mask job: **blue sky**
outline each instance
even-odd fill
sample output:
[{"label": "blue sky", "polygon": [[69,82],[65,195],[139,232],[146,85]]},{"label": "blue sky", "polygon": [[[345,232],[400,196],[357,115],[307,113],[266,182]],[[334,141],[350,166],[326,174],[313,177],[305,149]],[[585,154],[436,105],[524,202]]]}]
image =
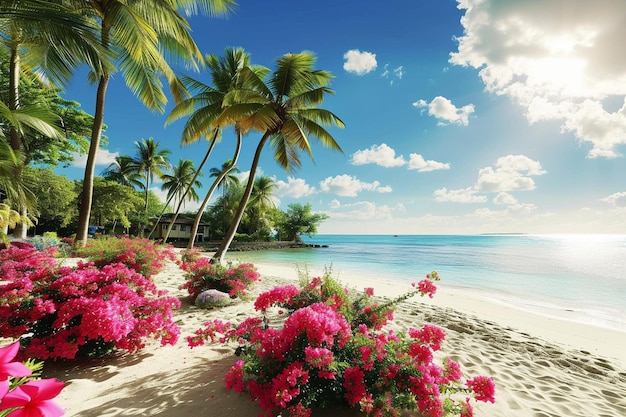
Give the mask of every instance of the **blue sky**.
[{"label": "blue sky", "polygon": [[[407,0],[346,2],[325,0],[313,2],[241,0],[235,13],[226,18],[192,17],[193,35],[203,52],[221,54],[225,47],[242,47],[251,54],[252,62],[272,68],[276,58],[287,52],[312,51],[317,57],[317,67],[335,75],[331,88],[337,92],[323,103],[346,123],[346,128],[331,130],[345,153],[335,153],[313,142],[314,162],[304,156],[302,169],[287,174],[273,162],[271,148],[265,148],[260,166],[262,174],[276,178],[278,203],[284,209],[292,202],[311,203],[314,211],[327,213],[330,218],[320,226],[319,233],[423,234],[526,233],[626,233],[626,56],[624,51],[626,4],[623,0],[580,1],[575,0]],[[134,154],[134,142],[150,136],[172,151],[172,160],[191,159],[198,165],[206,149],[206,142],[180,147],[182,120],[164,127],[165,115],[148,111],[128,92],[120,73],[110,83],[105,114],[109,144],[100,153],[96,173],[101,173],[117,154]],[[80,101],[86,111],[93,112],[95,89],[78,76],[67,89],[67,97]],[[233,154],[234,133],[227,132],[209,160],[208,167],[218,167]],[[237,166],[246,174],[260,135],[253,133],[244,138],[244,147]],[[81,158],[74,167],[58,170],[71,178],[82,178]],[[207,74],[188,74],[207,82]],[[205,177],[203,195],[211,184]]]}]

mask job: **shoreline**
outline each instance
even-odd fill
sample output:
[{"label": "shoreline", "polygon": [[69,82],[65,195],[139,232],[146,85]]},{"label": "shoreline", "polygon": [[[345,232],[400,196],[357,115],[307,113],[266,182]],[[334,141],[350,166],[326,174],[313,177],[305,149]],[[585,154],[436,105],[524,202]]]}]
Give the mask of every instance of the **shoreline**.
[{"label": "shoreline", "polygon": [[[545,319],[540,327],[535,321],[515,321],[530,316],[510,308],[457,293],[446,294],[447,289],[440,288],[434,298],[411,298],[396,308],[391,328],[399,330],[431,323],[442,327],[448,335],[439,354],[460,362],[463,372],[468,376],[491,375],[496,383],[496,404],[475,404],[475,417],[606,417],[626,414],[626,368],[623,355],[616,355],[600,340],[616,335],[611,331],[598,333],[577,324],[573,327],[576,337],[569,339],[562,334],[571,330],[561,322]],[[253,299],[214,310],[202,310],[190,305],[185,299],[186,293],[177,288],[184,280],[184,274],[175,263],[168,261],[164,270],[153,277],[158,287],[183,300],[182,308],[174,312],[174,319],[181,328],[181,336],[176,345],[163,347],[152,341],[139,353],[87,361],[50,363],[44,367],[45,377],[56,377],[68,384],[58,398],[58,404],[65,409],[67,417],[159,416],[182,417],[209,413],[213,417],[246,417],[258,415],[261,410],[245,395],[226,390],[223,381],[224,373],[236,360],[233,347],[218,344],[189,348],[185,339],[205,322],[216,318],[237,323],[254,314]],[[256,264],[263,280],[256,286],[252,297],[275,286],[298,282],[296,269],[268,263]],[[387,282],[368,282],[362,279],[352,280],[344,275],[337,277],[343,285],[359,289],[373,285],[377,296],[393,297],[404,292],[406,287]],[[311,276],[321,275],[323,271],[309,270]],[[523,328],[524,322],[532,327]]]}]

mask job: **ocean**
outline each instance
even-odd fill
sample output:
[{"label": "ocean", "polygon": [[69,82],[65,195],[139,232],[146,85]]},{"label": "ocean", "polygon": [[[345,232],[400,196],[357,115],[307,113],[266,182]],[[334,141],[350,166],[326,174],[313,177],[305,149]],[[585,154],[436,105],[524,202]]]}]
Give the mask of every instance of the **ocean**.
[{"label": "ocean", "polygon": [[248,262],[267,263],[322,269],[330,266],[338,275],[359,276],[410,283],[421,279],[435,269],[441,277],[440,288],[474,293],[525,309],[546,312],[562,317],[564,311],[575,313],[576,320],[600,326],[626,331],[626,235],[354,235],[327,235],[305,238],[306,243],[329,245],[323,248],[308,248],[267,251],[230,253],[229,257]]}]

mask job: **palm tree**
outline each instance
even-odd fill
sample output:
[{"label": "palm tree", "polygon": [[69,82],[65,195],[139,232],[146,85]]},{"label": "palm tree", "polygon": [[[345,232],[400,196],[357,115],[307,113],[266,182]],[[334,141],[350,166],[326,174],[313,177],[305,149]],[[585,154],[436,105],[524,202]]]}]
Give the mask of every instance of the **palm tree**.
[{"label": "palm tree", "polygon": [[7,227],[15,227],[20,224],[25,224],[28,226],[32,226],[30,219],[19,211],[12,210],[10,206],[23,208],[26,207],[31,214],[36,213],[37,205],[37,198],[31,190],[28,179],[24,175],[23,169],[25,162],[25,157],[22,151],[12,149],[8,142],[0,137],[0,198],[3,202],[0,227],[2,229],[1,238],[6,241]]},{"label": "palm tree", "polygon": [[188,13],[195,13],[198,9],[209,14],[223,14],[229,12],[235,4],[233,0],[172,0],[166,1],[144,0],[126,1],[110,0],[83,2],[90,19],[99,23],[99,36],[101,44],[111,55],[109,67],[93,73],[92,77],[98,84],[96,96],[95,113],[85,171],[76,243],[80,246],[86,243],[93,189],[93,181],[97,151],[99,147],[104,117],[106,91],[113,71],[114,63],[118,64],[129,88],[148,108],[163,111],[167,100],[162,88],[160,74],[165,77],[169,85],[172,96],[177,102],[185,98],[185,90],[165,60],[165,56],[179,57],[196,69],[195,61],[203,58],[189,31],[189,24],[177,9],[181,8]]},{"label": "palm tree", "polygon": [[236,174],[242,172],[235,165],[229,170],[226,169],[232,164],[232,159],[228,159],[223,163],[221,167],[214,167],[210,169],[210,173],[209,177],[214,178],[218,178],[223,171],[227,171],[227,175],[224,176],[217,186],[217,187],[222,189],[222,195],[225,195],[226,191],[231,187],[239,184],[239,178]]},{"label": "palm tree", "polygon": [[[154,224],[148,236],[152,235],[156,229],[164,213],[168,208],[171,201],[178,197],[178,209],[183,206],[185,201],[199,201],[199,197],[195,188],[203,186],[197,178],[203,175],[196,170],[192,161],[188,159],[186,160],[179,159],[178,164],[170,167],[172,174],[164,173],[161,177],[163,183],[161,187],[162,190],[167,190],[167,200],[158,218]],[[175,215],[177,217],[178,211]]]},{"label": "palm tree", "polygon": [[251,193],[249,204],[250,204],[258,208],[262,211],[276,206],[273,193],[277,186],[277,185],[273,178],[266,176],[261,176],[256,178],[254,186]]},{"label": "palm tree", "polygon": [[[183,84],[191,91],[196,92],[192,97],[179,103],[172,111],[168,118],[168,122],[190,114],[183,130],[183,144],[190,143],[196,141],[203,135],[213,134],[209,148],[198,170],[202,168],[212,151],[221,130],[228,125],[236,125],[236,117],[234,116],[220,123],[214,123],[224,110],[224,103],[232,92],[243,88],[240,72],[245,68],[249,72],[260,75],[266,72],[266,68],[255,66],[250,66],[250,56],[241,48],[232,49],[227,47],[224,57],[219,57],[215,55],[206,55],[205,62],[211,73],[213,87],[207,85],[188,77],[182,79]],[[216,187],[212,186],[206,195],[195,219],[190,240],[192,246],[202,214]],[[236,151],[232,159],[235,166],[241,145],[242,136],[245,131],[236,127],[237,135]],[[173,217],[164,238],[168,237],[176,217]],[[243,117],[241,111],[238,116]]]},{"label": "palm tree", "polygon": [[[236,117],[241,128],[261,130],[263,135],[257,146],[251,167],[247,185],[232,223],[222,243],[212,258],[213,262],[223,263],[225,255],[233,239],[251,195],[254,184],[254,180],[263,148],[270,141],[274,150],[275,160],[288,171],[301,166],[298,150],[313,156],[308,137],[316,137],[321,144],[334,150],[341,151],[341,148],[330,133],[325,129],[323,125],[344,127],[343,122],[330,111],[316,107],[323,102],[325,95],[335,93],[327,87],[332,77],[328,72],[314,69],[315,58],[312,54],[304,52],[297,54],[285,54],[277,59],[276,68],[267,81],[250,71],[244,71],[242,76],[247,79],[245,85],[254,87],[239,91],[232,95],[240,102],[227,107],[219,119],[228,119]],[[250,116],[240,120],[241,106],[250,112]]]},{"label": "palm tree", "polygon": [[135,162],[132,157],[125,155],[121,155],[116,157],[114,162],[109,165],[101,175],[106,179],[124,185],[130,186],[134,188],[143,188],[143,185],[141,181],[141,177],[137,169]]},{"label": "palm tree", "polygon": [[270,209],[276,207],[274,191],[277,187],[277,185],[273,178],[266,176],[259,176],[255,181],[251,194],[249,202],[244,213],[246,220],[245,222],[248,226],[248,233],[258,235],[264,233],[269,234],[271,230],[270,223],[267,216]]},{"label": "palm tree", "polygon": [[[195,190],[203,185],[197,178],[203,174],[195,175],[197,172],[192,161],[188,159],[185,160],[179,159],[178,164],[172,167],[172,174],[165,173],[162,177],[163,183],[161,187],[163,190],[167,190],[167,194],[168,202],[174,199],[178,199],[178,203],[184,205],[184,201],[199,201],[199,196]],[[187,196],[184,195],[187,190]]]},{"label": "palm tree", "polygon": [[132,165],[139,174],[143,180],[142,187],[145,193],[145,201],[144,210],[147,215],[148,207],[149,188],[154,179],[155,174],[160,177],[165,173],[163,172],[171,166],[168,157],[171,151],[167,149],[159,150],[159,143],[154,141],[155,140],[151,137],[134,143],[137,148],[137,154],[132,160]]},{"label": "palm tree", "polygon": [[[30,123],[49,124],[49,112],[39,106],[22,106],[20,102],[19,82],[22,75],[27,74],[40,80],[44,84],[47,80],[57,85],[63,85],[71,76],[75,68],[83,62],[99,70],[103,50],[97,41],[95,26],[88,20],[61,2],[34,0],[3,0],[0,4],[0,48],[6,55],[9,65],[9,88],[5,106],[15,116],[30,117]],[[22,131],[15,124],[9,124],[9,142],[13,150],[25,150],[29,148]],[[27,224],[19,224],[14,231],[15,236],[26,237]],[[22,217],[26,218],[28,207],[19,207]],[[14,176],[20,176],[22,172],[16,171]],[[44,119],[36,120],[44,114]],[[26,154],[27,161],[30,155]],[[46,134],[38,129],[40,133]]]}]

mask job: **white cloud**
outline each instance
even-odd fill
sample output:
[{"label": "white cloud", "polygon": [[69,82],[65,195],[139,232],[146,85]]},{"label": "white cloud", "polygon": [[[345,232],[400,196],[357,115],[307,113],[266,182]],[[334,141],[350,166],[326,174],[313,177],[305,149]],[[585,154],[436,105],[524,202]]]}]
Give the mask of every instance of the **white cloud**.
[{"label": "white cloud", "polygon": [[477,182],[473,185],[464,189],[450,190],[444,188],[434,191],[436,201],[441,202],[480,203],[487,202],[487,197],[478,193],[499,193],[494,199],[494,203],[517,205],[517,200],[506,192],[513,191],[527,191],[535,189],[535,183],[531,176],[543,175],[547,172],[542,168],[540,163],[522,155],[508,155],[497,159],[493,167],[484,167],[479,170]]},{"label": "white cloud", "polygon": [[381,187],[379,181],[374,181],[373,183],[369,183],[361,181],[355,177],[345,174],[341,175],[338,175],[334,177],[328,177],[320,182],[320,189],[325,192],[332,193],[340,196],[349,197],[355,197],[362,191],[372,191],[384,193],[392,191],[390,187],[386,186]]},{"label": "white cloud", "polygon": [[434,192],[437,202],[447,202],[470,203],[483,203],[487,201],[487,198],[484,196],[476,195],[476,190],[470,187],[463,189],[453,190],[449,190],[445,188],[439,189]]},{"label": "white cloud", "polygon": [[423,108],[428,106],[428,104],[425,100],[421,99],[418,100],[412,103],[413,106],[419,108]]},{"label": "white cloud", "polygon": [[316,193],[316,189],[307,184],[305,180],[300,178],[296,179],[296,178],[289,176],[287,182],[280,180],[276,181],[277,188],[276,193],[278,197],[286,196],[294,198],[299,198],[308,196]]},{"label": "white cloud", "polygon": [[378,205],[374,202],[366,201],[361,201],[355,203],[338,206],[333,208],[341,210],[333,210],[332,212],[328,213],[333,220],[363,221],[370,220],[382,221],[394,219],[394,215],[407,213],[405,207],[401,204],[392,207],[387,205]]},{"label": "white cloud", "polygon": [[404,74],[403,70],[403,66],[399,66],[393,70],[394,75],[399,79],[403,79],[402,78]]},{"label": "white cloud", "polygon": [[374,164],[385,167],[395,167],[404,165],[406,162],[402,156],[396,157],[394,149],[384,143],[380,145],[374,145],[370,148],[365,150],[357,150],[352,156],[351,164],[355,165]]},{"label": "white cloud", "polygon": [[425,160],[423,156],[420,154],[411,153],[408,165],[408,170],[418,170],[418,172],[428,172],[436,170],[445,170],[450,169],[450,163],[444,163],[432,160]]},{"label": "white cloud", "polygon": [[517,204],[518,202],[516,198],[510,194],[505,192],[500,192],[494,197],[493,201],[495,204],[502,205],[510,205]]},{"label": "white cloud", "polygon": [[486,167],[479,170],[478,179],[474,189],[480,192],[496,192],[519,191],[526,191],[535,189],[535,183],[531,176],[545,175],[546,171],[541,166],[539,162],[533,160],[523,155],[509,155],[497,159],[495,167]]},{"label": "white cloud", "polygon": [[428,114],[440,120],[438,124],[440,125],[455,124],[466,126],[469,124],[469,117],[474,111],[474,104],[469,104],[458,108],[448,99],[441,96],[437,96],[429,103],[422,99],[416,101],[411,104],[415,107],[421,108],[428,107]]},{"label": "white cloud", "polygon": [[616,207],[626,207],[626,192],[618,192],[604,198],[600,201],[608,203]]},{"label": "white cloud", "polygon": [[[95,166],[107,166],[114,162],[116,157],[119,156],[119,152],[110,152],[106,149],[99,149],[96,155],[96,159]],[[86,168],[87,155],[80,155],[76,153],[74,155],[74,160],[72,166],[80,168]]]},{"label": "white cloud", "polygon": [[334,199],[329,203],[329,207],[332,209],[336,209],[342,206],[338,199]]},{"label": "white cloud", "polygon": [[617,149],[626,144],[626,100],[623,107],[614,111],[605,109],[601,101],[608,97],[623,99],[626,95],[626,59],[620,39],[626,39],[626,25],[621,24],[626,14],[626,4],[621,0],[605,0],[601,2],[568,2],[565,13],[563,0],[543,0],[540,7],[529,7],[526,1],[501,1],[491,0],[477,1],[459,0],[459,7],[466,11],[461,20],[465,32],[459,39],[458,51],[451,54],[450,63],[476,68],[488,91],[508,96],[523,107],[530,123],[542,120],[561,120],[563,131],[573,132],[578,140],[589,145],[588,158],[613,158],[621,155]]},{"label": "white cloud", "polygon": [[347,72],[355,73],[358,75],[363,75],[375,70],[377,66],[376,55],[370,52],[362,52],[359,50],[350,50],[345,53],[343,57],[345,60],[343,67]]}]

